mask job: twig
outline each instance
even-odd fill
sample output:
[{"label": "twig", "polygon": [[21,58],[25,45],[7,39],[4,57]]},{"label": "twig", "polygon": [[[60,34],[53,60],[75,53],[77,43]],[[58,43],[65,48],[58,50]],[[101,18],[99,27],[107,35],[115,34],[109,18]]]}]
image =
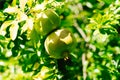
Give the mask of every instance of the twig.
[{"label": "twig", "polygon": [[[87,37],[83,30],[80,28],[76,20],[74,20],[74,26],[81,35],[86,43],[87,41],[88,43],[87,38]],[[83,80],[86,80],[87,75],[86,68],[86,62],[85,64],[86,60],[85,56],[86,57],[85,53],[84,52],[82,55],[82,59],[83,71]]]},{"label": "twig", "polygon": [[82,59],[83,71],[83,80],[86,80],[87,75],[86,70],[86,65],[85,61],[86,63],[85,53],[82,54]]},{"label": "twig", "polygon": [[74,22],[74,26],[78,31],[81,35],[85,41],[86,42],[88,42],[87,39],[86,35],[82,29],[81,29],[75,19]]}]

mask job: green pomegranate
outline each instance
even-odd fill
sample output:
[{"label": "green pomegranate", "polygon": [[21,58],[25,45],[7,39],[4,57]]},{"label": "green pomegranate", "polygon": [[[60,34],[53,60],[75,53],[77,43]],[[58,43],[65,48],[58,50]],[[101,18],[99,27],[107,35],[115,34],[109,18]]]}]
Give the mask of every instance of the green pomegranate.
[{"label": "green pomegranate", "polygon": [[74,37],[70,31],[66,29],[60,29],[56,31],[47,36],[47,37],[44,44],[46,50],[48,54],[52,57],[57,59],[64,58],[69,56],[69,52],[73,50],[75,46],[75,44],[76,42]]},{"label": "green pomegranate", "polygon": [[58,14],[54,11],[50,9],[48,10],[42,11],[39,15],[39,17],[35,20],[35,24],[34,27],[38,34],[43,35],[45,35],[49,33],[53,30],[57,28],[59,26],[60,22],[60,18]]}]

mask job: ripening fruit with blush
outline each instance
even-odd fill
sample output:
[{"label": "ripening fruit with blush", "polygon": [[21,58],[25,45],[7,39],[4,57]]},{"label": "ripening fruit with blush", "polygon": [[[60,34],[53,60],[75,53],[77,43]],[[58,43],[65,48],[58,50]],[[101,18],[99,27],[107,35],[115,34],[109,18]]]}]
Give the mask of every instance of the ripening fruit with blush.
[{"label": "ripening fruit with blush", "polygon": [[64,58],[69,56],[69,52],[70,52],[75,48],[75,44],[76,42],[74,37],[70,31],[66,29],[58,29],[60,30],[55,30],[57,31],[53,32],[49,35],[47,37],[44,44],[46,50],[49,55],[53,58],[60,59],[60,58]]},{"label": "ripening fruit with blush", "polygon": [[39,17],[35,20],[35,24],[34,27],[38,34],[45,35],[49,33],[53,30],[57,28],[59,26],[60,22],[60,18],[58,14],[54,11],[50,9],[48,10],[42,11],[39,15]]}]

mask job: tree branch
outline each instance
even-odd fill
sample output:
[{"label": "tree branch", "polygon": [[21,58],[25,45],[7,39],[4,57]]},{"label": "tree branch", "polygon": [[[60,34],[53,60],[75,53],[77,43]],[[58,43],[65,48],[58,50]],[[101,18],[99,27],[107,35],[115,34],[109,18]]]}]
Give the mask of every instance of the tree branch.
[{"label": "tree branch", "polygon": [[86,62],[85,53],[82,54],[82,59],[83,71],[83,80],[86,80],[87,75],[86,68]]},{"label": "tree branch", "polygon": [[88,42],[86,35],[84,32],[79,26],[76,20],[74,20],[74,26],[81,35],[85,41],[86,42]]},{"label": "tree branch", "polygon": [[[86,34],[84,32],[79,26],[76,20],[74,20],[74,26],[81,35],[86,43],[87,42],[88,42]],[[86,68],[86,56],[84,52],[82,55],[82,59],[83,71],[83,80],[86,80],[87,75]]]}]

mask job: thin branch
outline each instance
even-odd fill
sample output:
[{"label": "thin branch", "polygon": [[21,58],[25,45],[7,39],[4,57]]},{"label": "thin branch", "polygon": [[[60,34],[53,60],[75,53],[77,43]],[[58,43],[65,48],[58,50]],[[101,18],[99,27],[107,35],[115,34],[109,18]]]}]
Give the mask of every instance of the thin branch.
[{"label": "thin branch", "polygon": [[87,40],[86,34],[84,32],[79,26],[76,20],[74,20],[74,26],[78,31],[81,35],[85,41],[85,42],[89,42]]},{"label": "thin branch", "polygon": [[86,80],[87,75],[86,70],[86,62],[85,53],[82,54],[82,59],[83,71],[83,80]]},{"label": "thin branch", "polygon": [[[82,55],[82,59],[83,71],[83,80],[86,80],[87,75],[86,68],[86,56],[84,52]],[[76,20],[74,20],[74,27],[76,28],[83,38],[85,42],[89,42],[87,40],[87,37],[83,30],[80,28]]]}]

